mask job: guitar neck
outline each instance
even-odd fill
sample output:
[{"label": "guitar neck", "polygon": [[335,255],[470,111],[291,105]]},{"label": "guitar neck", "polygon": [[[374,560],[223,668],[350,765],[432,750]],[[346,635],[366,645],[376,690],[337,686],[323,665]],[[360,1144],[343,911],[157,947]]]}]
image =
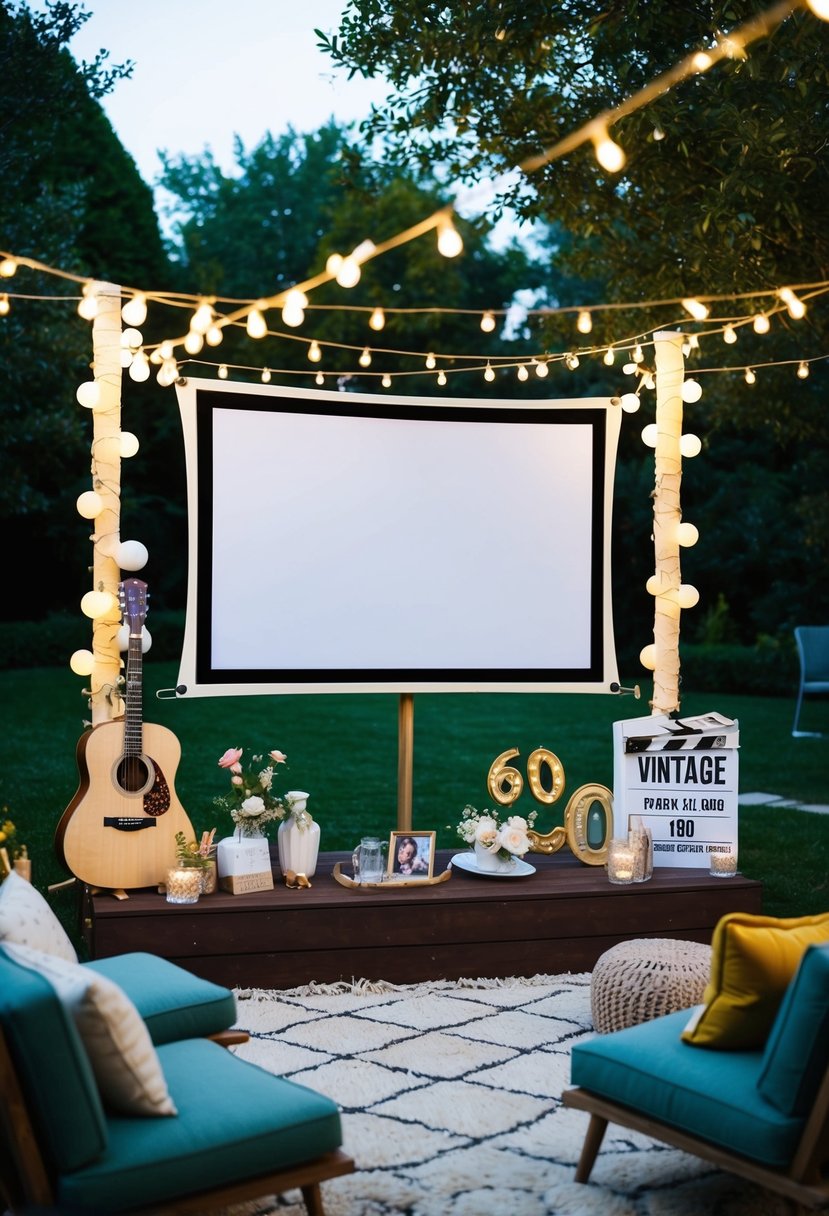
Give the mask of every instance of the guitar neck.
[{"label": "guitar neck", "polygon": [[124,756],[140,756],[143,752],[143,657],[141,632],[136,637],[131,633],[129,637],[126,682],[124,744]]}]

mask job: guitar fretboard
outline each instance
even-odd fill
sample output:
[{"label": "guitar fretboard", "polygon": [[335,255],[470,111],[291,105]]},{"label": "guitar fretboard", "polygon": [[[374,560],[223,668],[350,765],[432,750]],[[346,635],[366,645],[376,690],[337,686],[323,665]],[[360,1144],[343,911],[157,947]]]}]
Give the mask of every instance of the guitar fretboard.
[{"label": "guitar fretboard", "polygon": [[143,752],[143,723],[142,708],[143,686],[143,666],[142,637],[140,632],[136,637],[131,633],[129,638],[126,682],[124,748],[125,756],[140,756]]}]

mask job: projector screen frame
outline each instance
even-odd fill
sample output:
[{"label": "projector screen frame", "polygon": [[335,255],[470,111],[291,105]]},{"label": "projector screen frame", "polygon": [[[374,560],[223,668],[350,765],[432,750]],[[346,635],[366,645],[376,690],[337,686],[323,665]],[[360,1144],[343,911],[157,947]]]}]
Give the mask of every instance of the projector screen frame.
[{"label": "projector screen frame", "polygon": [[[185,632],[176,696],[285,695],[300,693],[549,692],[612,692],[618,689],[611,602],[610,547],[614,469],[621,415],[618,398],[511,401],[420,397],[325,391],[186,378],[177,383],[187,465],[189,561]],[[490,422],[570,424],[589,427],[591,476],[590,527],[589,663],[573,668],[492,668],[487,662],[471,669],[286,668],[264,672],[251,667],[218,669],[212,659],[213,593],[213,449],[214,411],[239,409],[324,417],[484,421]]]}]

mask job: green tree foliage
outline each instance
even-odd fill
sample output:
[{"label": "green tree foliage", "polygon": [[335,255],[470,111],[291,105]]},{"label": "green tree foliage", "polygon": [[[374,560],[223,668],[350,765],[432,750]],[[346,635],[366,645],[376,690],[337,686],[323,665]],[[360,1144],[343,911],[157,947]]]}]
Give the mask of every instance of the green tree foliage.
[{"label": "green tree foliage", "polygon": [[[378,164],[343,129],[332,123],[312,134],[266,135],[250,153],[237,141],[235,174],[224,175],[210,154],[166,159],[162,185],[174,199],[172,206],[180,262],[191,282],[205,295],[234,300],[268,297],[323,270],[330,253],[348,253],[366,238],[381,243],[446,205],[447,198],[426,175]],[[336,371],[347,378],[348,388],[377,389],[376,376],[386,370],[424,372],[423,351],[432,350],[438,355],[516,350],[508,340],[485,341],[479,324],[484,307],[507,308],[516,290],[538,280],[525,253],[515,246],[496,253],[487,242],[488,226],[463,224],[464,256],[450,261],[437,253],[434,233],[421,237],[364,264],[359,284],[350,290],[329,283],[313,291],[302,327],[288,329],[275,309],[268,313],[269,328],[286,336],[282,342],[257,343],[238,331],[204,357],[257,369],[269,360],[273,368],[328,374],[333,389]],[[367,325],[374,307],[407,307],[412,300],[422,309],[470,309],[470,315],[428,312],[389,317],[379,334]],[[414,393],[435,391],[435,372],[398,381],[398,390]],[[318,365],[308,362],[310,340],[319,342],[323,357]],[[357,361],[366,345],[373,349],[369,375]],[[447,369],[460,366],[447,357],[437,363]],[[452,392],[464,392],[459,376],[452,381]],[[417,352],[413,356],[384,354],[384,350]],[[474,378],[476,393],[484,383],[479,369]],[[352,349],[335,351],[335,343]]]},{"label": "green tree foliage", "polygon": [[[44,13],[32,13],[26,4],[0,2],[0,247],[79,275],[145,284],[163,277],[166,263],[149,189],[115,136],[97,99],[129,72],[127,67],[107,68],[104,54],[77,68],[65,46],[85,17],[79,4],[57,2]],[[9,314],[0,319],[0,417],[6,439],[0,450],[0,517],[14,540],[18,579],[34,592],[26,605],[26,616],[39,615],[56,603],[79,599],[88,587],[89,529],[73,509],[77,495],[89,486],[90,422],[74,398],[77,385],[88,377],[91,352],[89,325],[77,316],[73,304],[25,300],[26,295],[78,296],[78,287],[72,281],[48,279],[21,266],[14,278],[1,284],[12,296]],[[1,613],[20,612],[20,603],[6,602]],[[51,556],[44,582],[44,547]]]},{"label": "green tree foliage", "polygon": [[[655,300],[695,294],[750,293],[829,279],[829,232],[825,220],[829,181],[829,26],[800,10],[746,53],[688,80],[614,126],[612,133],[628,154],[624,172],[612,176],[598,167],[589,143],[504,190],[500,202],[523,220],[543,223],[539,240],[549,260],[547,302],[554,305]],[[684,57],[767,7],[763,0],[725,0],[678,6],[666,0],[609,0],[599,7],[587,0],[502,0],[498,4],[446,3],[434,0],[350,0],[334,38],[318,37],[335,61],[355,72],[388,80],[388,98],[362,126],[365,136],[382,139],[392,162],[439,165],[448,178],[474,181],[520,164],[644,87]],[[817,300],[800,323],[779,312],[764,339],[743,327],[733,348],[709,338],[689,360],[689,375],[698,367],[735,367],[735,373],[700,377],[706,391],[700,404],[686,408],[686,428],[704,437],[704,455],[686,466],[683,488],[684,513],[700,527],[703,543],[683,555],[684,578],[699,585],[705,606],[725,596],[742,640],[828,617],[829,457],[825,440],[826,364],[817,362],[806,381],[795,378],[795,365],[759,369],[753,390],[742,379],[745,366],[829,355],[829,307]],[[643,393],[644,410],[626,422],[617,487],[617,633],[630,639],[629,620],[643,625],[632,654],[645,639],[650,602],[629,582],[648,532],[632,535],[629,521],[648,517],[626,494],[650,491],[637,432],[652,416],[652,397]],[[699,328],[675,307],[597,313],[591,341],[610,342],[656,328]],[[536,323],[535,339],[558,351],[574,346],[573,317]],[[769,299],[748,299],[714,308],[723,319],[770,307]],[[605,380],[611,393],[633,387],[616,375]]]}]

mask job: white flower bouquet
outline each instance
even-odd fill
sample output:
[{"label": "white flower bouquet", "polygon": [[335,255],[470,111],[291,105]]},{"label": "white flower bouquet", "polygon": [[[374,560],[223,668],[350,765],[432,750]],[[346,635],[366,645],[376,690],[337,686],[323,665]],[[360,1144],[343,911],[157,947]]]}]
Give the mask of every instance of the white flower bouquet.
[{"label": "white flower bouquet", "polygon": [[538,812],[533,810],[526,819],[517,815],[508,816],[503,822],[497,810],[479,811],[467,803],[455,828],[458,837],[473,849],[477,846],[506,861],[514,857],[522,857],[530,848],[529,832],[532,828]]}]

